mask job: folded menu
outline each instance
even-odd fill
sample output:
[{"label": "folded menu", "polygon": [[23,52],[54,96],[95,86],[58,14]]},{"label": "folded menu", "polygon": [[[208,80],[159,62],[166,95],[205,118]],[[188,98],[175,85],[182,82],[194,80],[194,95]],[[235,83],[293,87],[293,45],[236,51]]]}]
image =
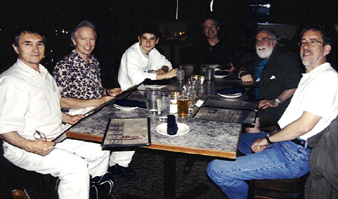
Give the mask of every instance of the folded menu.
[{"label": "folded menu", "polygon": [[148,79],[144,80],[143,84],[146,85],[167,85],[171,82],[170,81],[169,79],[159,80],[153,80]]},{"label": "folded menu", "polygon": [[116,104],[122,106],[130,107],[134,107],[147,108],[146,105],[146,103],[144,102],[137,101],[133,100],[121,99],[120,100],[116,100],[115,103]]},{"label": "folded menu", "polygon": [[137,146],[149,146],[151,142],[150,141],[150,123],[149,118],[133,118],[131,119],[110,119],[107,129],[102,142],[102,147],[105,148],[114,147]]},{"label": "folded menu", "polygon": [[215,75],[228,75],[228,72],[226,71],[217,70],[219,71],[215,71]]}]

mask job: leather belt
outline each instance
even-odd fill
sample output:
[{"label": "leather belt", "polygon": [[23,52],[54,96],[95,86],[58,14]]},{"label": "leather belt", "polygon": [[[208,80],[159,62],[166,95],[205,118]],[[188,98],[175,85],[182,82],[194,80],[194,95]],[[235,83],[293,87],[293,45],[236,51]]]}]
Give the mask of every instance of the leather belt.
[{"label": "leather belt", "polygon": [[303,147],[305,147],[306,141],[302,140],[300,140],[296,138],[297,139],[289,140],[292,141],[294,143]]}]

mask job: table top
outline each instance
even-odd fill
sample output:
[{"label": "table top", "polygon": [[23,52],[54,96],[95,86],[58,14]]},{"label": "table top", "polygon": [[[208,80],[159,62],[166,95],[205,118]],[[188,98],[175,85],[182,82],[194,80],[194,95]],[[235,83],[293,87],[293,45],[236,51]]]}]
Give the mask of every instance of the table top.
[{"label": "table top", "polygon": [[[183,123],[189,126],[189,132],[183,135],[173,137],[161,134],[156,131],[156,127],[161,124],[156,115],[150,115],[147,109],[139,108],[132,110],[121,110],[114,107],[114,104],[110,104],[98,112],[80,121],[81,123],[72,127],[69,131],[73,132],[84,133],[93,135],[97,135],[99,139],[103,138],[108,122],[110,118],[132,118],[149,117],[151,122],[150,128],[151,134],[151,146],[146,146],[147,148],[177,152],[187,153],[234,159],[236,158],[236,154],[239,138],[242,128],[242,124],[236,123],[231,123],[216,121],[211,121],[193,118],[191,117],[198,108],[196,106],[192,113],[189,113],[187,117],[178,116],[177,114],[174,114],[178,123]],[[201,87],[201,98],[208,96],[218,87],[213,84],[203,84]],[[127,98],[132,100],[135,99],[141,101],[145,100],[144,93],[143,91],[136,91]],[[169,85],[161,89],[161,91],[176,91],[180,89],[180,84]],[[235,84],[241,84],[237,80]]]}]

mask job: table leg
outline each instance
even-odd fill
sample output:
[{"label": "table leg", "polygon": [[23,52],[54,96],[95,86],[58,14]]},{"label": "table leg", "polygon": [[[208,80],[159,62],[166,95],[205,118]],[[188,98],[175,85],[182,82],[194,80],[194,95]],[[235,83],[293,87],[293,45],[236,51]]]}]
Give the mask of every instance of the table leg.
[{"label": "table leg", "polygon": [[176,160],[175,153],[170,152],[166,152],[164,156],[164,199],[172,199],[176,198]]}]

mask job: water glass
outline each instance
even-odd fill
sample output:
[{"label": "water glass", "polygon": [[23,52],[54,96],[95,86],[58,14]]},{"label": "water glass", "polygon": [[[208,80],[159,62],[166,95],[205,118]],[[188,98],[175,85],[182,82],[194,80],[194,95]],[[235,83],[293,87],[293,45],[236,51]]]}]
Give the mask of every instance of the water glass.
[{"label": "water glass", "polygon": [[197,100],[196,101],[197,97],[196,92],[195,90],[190,90],[189,93],[189,111],[192,111],[194,108],[194,104],[195,104]]},{"label": "water glass", "polygon": [[167,116],[169,115],[170,111],[170,99],[168,95],[164,93],[161,93],[159,98],[157,100],[157,106],[159,121],[163,122],[167,122]]},{"label": "water glass", "polygon": [[206,68],[205,77],[206,84],[207,83],[213,83],[214,79],[214,74],[215,68],[214,68],[210,66]]},{"label": "water glass", "polygon": [[150,114],[156,114],[158,111],[157,102],[158,97],[159,99],[159,91],[155,89],[147,89],[147,108]]},{"label": "water glass", "polygon": [[172,114],[177,113],[177,98],[179,94],[179,92],[172,92],[170,95],[170,113]]}]

